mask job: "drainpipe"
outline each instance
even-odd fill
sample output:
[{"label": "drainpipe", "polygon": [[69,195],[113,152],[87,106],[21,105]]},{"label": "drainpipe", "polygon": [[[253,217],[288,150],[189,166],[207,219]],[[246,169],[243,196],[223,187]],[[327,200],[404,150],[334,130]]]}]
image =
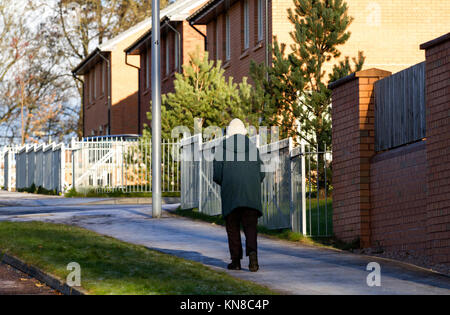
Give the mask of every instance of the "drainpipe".
[{"label": "drainpipe", "polygon": [[[269,0],[265,0],[265,45],[265,59],[266,67],[268,67],[270,62],[269,57],[269,4]],[[268,81],[268,74],[266,71],[266,78]]]},{"label": "drainpipe", "polygon": [[81,108],[83,117],[82,126],[82,137],[84,137],[85,119],[85,108],[84,85],[84,80],[81,80],[76,74],[72,72],[72,76],[82,84],[82,101]]},{"label": "drainpipe", "polygon": [[137,134],[140,134],[141,118],[141,99],[140,95],[141,87],[140,89],[141,83],[141,71],[140,67],[134,65],[129,63],[127,57],[128,57],[128,53],[125,53],[125,64],[134,68],[138,69],[138,111],[138,119]]},{"label": "drainpipe", "polygon": [[207,51],[208,45],[207,40],[207,36],[203,33],[197,28],[196,28],[192,22],[189,22],[189,25],[196,31],[204,38],[204,47],[205,51]]},{"label": "drainpipe", "polygon": [[[178,72],[181,73],[181,35],[169,22],[171,21],[166,19],[165,21],[165,25],[166,25],[176,33],[178,40],[178,52],[177,50],[178,58]],[[206,41],[206,36],[205,38],[205,43]],[[202,35],[204,36],[203,33]],[[206,51],[206,48],[205,49]]]},{"label": "drainpipe", "polygon": [[111,73],[110,64],[109,60],[102,55],[100,50],[97,50],[96,55],[100,56],[106,63],[107,65],[107,76],[108,80],[107,84],[108,88],[108,96],[107,100],[108,104],[108,135],[111,135],[111,77],[110,79]]}]

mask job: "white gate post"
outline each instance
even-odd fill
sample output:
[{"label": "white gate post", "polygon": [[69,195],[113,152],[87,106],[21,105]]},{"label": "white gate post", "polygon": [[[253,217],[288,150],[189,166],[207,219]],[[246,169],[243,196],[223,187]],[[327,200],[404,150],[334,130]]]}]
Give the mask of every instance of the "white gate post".
[{"label": "white gate post", "polygon": [[195,144],[194,147],[194,161],[195,159],[195,152],[197,152],[197,156],[199,168],[199,204],[198,208],[200,213],[202,212],[202,135],[200,132],[198,135],[198,141],[197,150],[195,150]]},{"label": "white gate post", "polygon": [[72,189],[75,190],[76,190],[76,188],[75,183],[76,185],[75,176],[75,142],[75,138],[72,138],[71,144],[72,160]]},{"label": "white gate post", "polygon": [[60,161],[60,183],[59,192],[64,193],[65,193],[66,184],[65,183],[65,152],[66,152],[64,143],[61,145],[60,156],[61,154]]},{"label": "white gate post", "polygon": [[293,149],[293,142],[292,137],[289,137],[288,151],[289,167],[289,199],[290,213],[291,231],[297,232],[296,231],[298,226],[296,220],[299,218],[296,218],[294,208],[294,179],[293,181],[294,175],[293,177],[294,166],[291,158],[291,154]]},{"label": "white gate post", "polygon": [[306,181],[305,160],[305,144],[302,138],[301,147],[301,202],[302,232],[303,235],[307,235],[307,229],[306,210]]}]

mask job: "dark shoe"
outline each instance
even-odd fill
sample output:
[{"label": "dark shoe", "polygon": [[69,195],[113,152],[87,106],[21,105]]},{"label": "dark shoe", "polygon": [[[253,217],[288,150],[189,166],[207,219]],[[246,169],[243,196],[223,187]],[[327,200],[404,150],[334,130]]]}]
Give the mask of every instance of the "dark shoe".
[{"label": "dark shoe", "polygon": [[259,267],[258,263],[257,254],[256,252],[251,252],[249,255],[249,269],[251,272],[255,272],[258,271]]},{"label": "dark shoe", "polygon": [[240,260],[234,261],[234,260],[229,264],[228,265],[228,269],[231,270],[241,270],[241,267]]}]

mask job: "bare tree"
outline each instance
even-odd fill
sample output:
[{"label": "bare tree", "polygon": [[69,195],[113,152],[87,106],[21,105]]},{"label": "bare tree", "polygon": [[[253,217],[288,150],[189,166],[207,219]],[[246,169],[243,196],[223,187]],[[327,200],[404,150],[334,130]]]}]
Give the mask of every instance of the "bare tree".
[{"label": "bare tree", "polygon": [[150,15],[150,0],[74,0],[18,0],[13,2],[6,0],[0,0],[0,142],[18,142],[34,140],[61,140],[81,132],[82,113],[80,104],[82,89],[81,84],[71,76],[71,70],[97,46],[144,19]]},{"label": "bare tree", "polygon": [[[51,12],[47,21],[47,30],[53,30],[49,36],[55,48],[65,59],[65,70],[68,74],[82,60],[87,57],[94,48],[143,20],[151,15],[151,1],[145,0],[112,0],[108,1],[98,0],[57,0],[52,4],[44,2],[39,5],[48,7]],[[71,84],[73,88],[77,90],[79,95],[78,100],[82,99],[82,87],[80,81],[73,79]],[[78,104],[78,134],[81,135],[82,129],[82,117],[81,106]],[[164,7],[168,1],[162,1],[161,6]]]}]

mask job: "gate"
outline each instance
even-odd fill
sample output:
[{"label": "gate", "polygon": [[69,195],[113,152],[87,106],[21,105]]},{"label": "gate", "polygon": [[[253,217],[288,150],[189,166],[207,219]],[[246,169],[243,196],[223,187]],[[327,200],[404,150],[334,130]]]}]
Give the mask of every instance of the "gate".
[{"label": "gate", "polygon": [[199,207],[199,195],[200,185],[199,180],[200,176],[199,167],[199,157],[198,152],[200,151],[201,141],[201,134],[180,140],[181,159],[180,164],[180,177],[181,182],[180,191],[180,201],[183,209]]},{"label": "gate", "polygon": [[[73,139],[71,145],[73,166],[72,186],[77,190],[85,190],[94,189],[98,191],[110,192],[119,190],[126,193],[137,192],[151,192],[151,185],[152,181],[151,172],[151,141],[147,141],[137,137],[114,137],[110,138],[87,138],[79,140]],[[162,192],[178,192],[180,188],[179,153],[180,144],[163,140],[161,144],[162,174]]]}]

